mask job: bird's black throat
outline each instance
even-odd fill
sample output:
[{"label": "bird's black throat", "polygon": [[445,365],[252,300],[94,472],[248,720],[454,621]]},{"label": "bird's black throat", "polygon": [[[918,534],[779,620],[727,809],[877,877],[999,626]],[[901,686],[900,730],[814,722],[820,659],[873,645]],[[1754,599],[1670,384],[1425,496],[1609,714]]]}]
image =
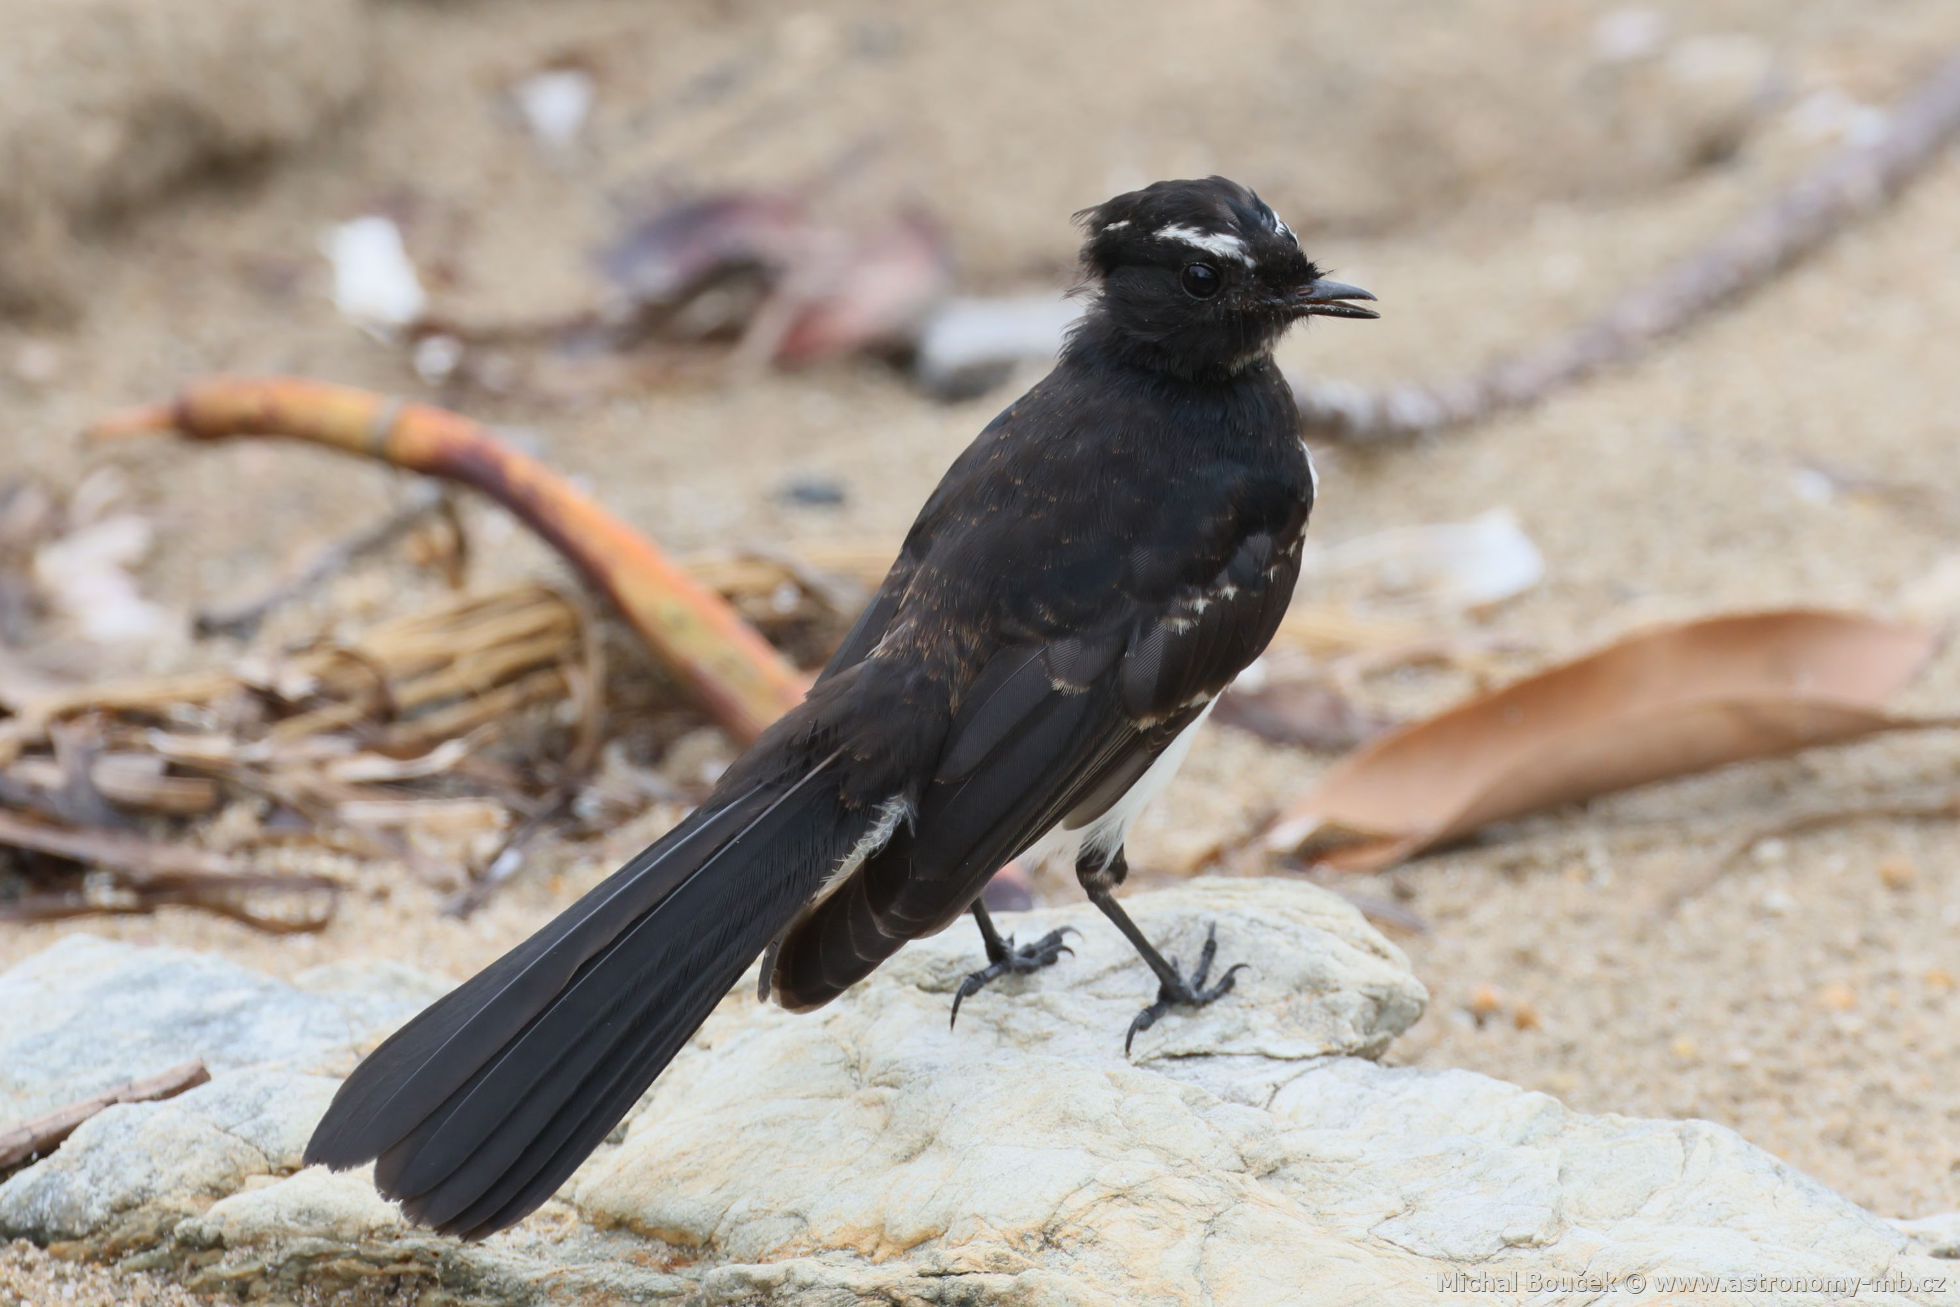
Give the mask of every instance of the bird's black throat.
[{"label": "bird's black throat", "polygon": [[1101,366],[1124,366],[1200,384],[1233,384],[1245,379],[1257,382],[1261,363],[1270,365],[1273,350],[1289,324],[1287,316],[1278,313],[1234,316],[1201,321],[1163,322],[1104,297],[1099,299],[1073,329],[1063,355],[1095,360]]}]

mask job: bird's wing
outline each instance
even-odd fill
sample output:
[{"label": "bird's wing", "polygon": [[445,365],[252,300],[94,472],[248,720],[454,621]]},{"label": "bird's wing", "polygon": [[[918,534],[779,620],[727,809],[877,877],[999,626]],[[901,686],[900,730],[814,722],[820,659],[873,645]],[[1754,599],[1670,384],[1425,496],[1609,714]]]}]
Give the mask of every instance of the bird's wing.
[{"label": "bird's wing", "polygon": [[907,940],[939,929],[966,909],[992,873],[1059,823],[1082,826],[1111,807],[1202,708],[1266,647],[1284,614],[1300,565],[1297,533],[1259,531],[1239,539],[1217,574],[1153,603],[1122,595],[1089,633],[1015,642],[994,653],[961,701],[935,776],[920,794],[912,824],[818,905],[786,939],[778,955],[775,984],[788,1007],[815,1006],[855,983]]},{"label": "bird's wing", "polygon": [[916,560],[902,553],[893,565],[879,589],[873,596],[820,674],[819,679],[827,679],[865,659],[884,636],[897,613],[916,567]]},{"label": "bird's wing", "polygon": [[[1081,826],[1107,810],[1205,705],[1266,647],[1284,613],[1298,569],[1298,551],[1278,549],[1272,536],[1261,532],[1243,541],[1217,576],[1148,611],[1135,611],[1116,625],[1118,638],[1071,638],[997,654],[959,714],[933,783],[921,800],[912,845],[914,882],[924,887],[939,879],[977,888],[993,870],[1031,845],[1060,820]],[[967,905],[961,900],[915,922],[931,930]]]}]

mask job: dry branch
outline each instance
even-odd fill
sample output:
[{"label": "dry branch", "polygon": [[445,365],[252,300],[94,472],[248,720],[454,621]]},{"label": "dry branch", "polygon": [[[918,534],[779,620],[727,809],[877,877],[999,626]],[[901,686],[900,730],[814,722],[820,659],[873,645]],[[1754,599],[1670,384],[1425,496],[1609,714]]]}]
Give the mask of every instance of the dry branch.
[{"label": "dry branch", "polygon": [[804,679],[725,603],[641,535],[547,467],[500,442],[482,425],[442,408],[393,400],[371,392],[295,378],[251,379],[216,378],[194,383],[171,404],[135,410],[100,423],[91,434],[109,438],[172,431],[203,441],[258,434],[299,439],[478,488],[518,516],[564,554],[594,585],[609,596],[657,658],[731,734],[746,742],[802,698]]},{"label": "dry branch", "polygon": [[114,1105],[169,1099],[209,1081],[211,1076],[202,1061],[190,1061],[145,1079],[135,1080],[73,1104],[0,1134],[0,1173],[54,1151],[85,1121]]},{"label": "dry branch", "polygon": [[229,876],[236,870],[230,860],[215,851],[189,846],[165,844],[139,836],[101,830],[75,830],[45,825],[0,812],[0,844],[95,866],[114,868],[138,882],[170,876]]},{"label": "dry branch", "polygon": [[[111,887],[108,897],[79,886],[75,892],[33,895],[0,904],[0,921],[45,921],[79,916],[148,913],[165,906],[194,906],[276,934],[318,931],[329,921],[342,885],[328,876],[263,874],[247,870],[238,860],[215,851],[111,831],[67,829],[24,820],[0,811],[0,845],[77,862],[105,873]],[[271,895],[303,904],[294,914],[270,914],[253,910],[244,901],[247,895]]]},{"label": "dry branch", "polygon": [[[0,905],[0,922],[46,922],[86,916],[148,915],[167,907],[195,908],[274,935],[312,933],[326,928],[336,907],[339,883],[323,877],[294,877],[270,874],[240,874],[221,877],[175,877],[153,880],[120,890],[115,898],[103,899],[74,894],[45,894],[29,896]],[[246,906],[243,897],[252,893],[312,899],[292,913],[265,913]]]},{"label": "dry branch", "polygon": [[1692,324],[1724,303],[1760,287],[1813,251],[1853,221],[1879,210],[1935,161],[1960,128],[1960,54],[1942,62],[1889,116],[1886,130],[1874,141],[1851,146],[1828,159],[1769,204],[1749,214],[1705,248],[1674,265],[1574,331],[1497,362],[1470,376],[1436,382],[1409,382],[1373,391],[1351,384],[1293,379],[1304,429],[1357,443],[1385,443],[1486,420],[1500,413],[1533,405],[1606,367],[1631,361],[1655,342]]}]

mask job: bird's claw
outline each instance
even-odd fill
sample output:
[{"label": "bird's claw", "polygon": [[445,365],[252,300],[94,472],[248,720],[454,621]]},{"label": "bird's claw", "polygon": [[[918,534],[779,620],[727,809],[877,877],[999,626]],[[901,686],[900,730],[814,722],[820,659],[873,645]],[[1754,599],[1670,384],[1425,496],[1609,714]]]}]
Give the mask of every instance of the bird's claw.
[{"label": "bird's claw", "polygon": [[1016,946],[1012,935],[1002,941],[1004,947],[1000,956],[990,960],[989,965],[966,976],[955,993],[948,1029],[956,1024],[958,1012],[963,1001],[1003,975],[1030,973],[1051,965],[1063,954],[1073,954],[1073,950],[1065,943],[1065,936],[1071,932],[1079,934],[1073,927],[1064,926],[1027,945]]},{"label": "bird's claw", "polygon": [[[1215,1001],[1234,989],[1236,972],[1249,968],[1249,964],[1239,963],[1228,967],[1216,983],[1207,988],[1206,984],[1216,953],[1215,924],[1209,930],[1195,972],[1188,983],[1178,974],[1174,983],[1160,982],[1157,1000],[1134,1017],[1126,1035],[1125,1054],[1129,1055],[1136,1035],[1152,1026],[1175,1006],[1203,1007]],[[1173,958],[1171,965],[1175,974],[1177,965]]]}]

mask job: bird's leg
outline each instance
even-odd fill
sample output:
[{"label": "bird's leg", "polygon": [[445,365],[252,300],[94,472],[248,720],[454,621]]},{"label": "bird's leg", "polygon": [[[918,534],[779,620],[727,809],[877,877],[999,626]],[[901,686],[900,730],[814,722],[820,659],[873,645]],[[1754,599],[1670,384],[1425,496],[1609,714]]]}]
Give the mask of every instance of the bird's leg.
[{"label": "bird's leg", "polygon": [[1237,972],[1249,964],[1235,964],[1227,968],[1215,984],[1206,987],[1216,952],[1215,927],[1209,929],[1194,974],[1187,982],[1173,961],[1163,957],[1115,899],[1113,891],[1128,875],[1124,850],[1120,847],[1106,858],[1085,849],[1077,861],[1077,878],[1093,903],[1117,926],[1160,980],[1157,999],[1134,1018],[1126,1035],[1125,1052],[1128,1056],[1136,1034],[1151,1027],[1175,1005],[1200,1007],[1212,1003],[1233,989]]},{"label": "bird's leg", "polygon": [[1000,976],[1029,973],[1053,964],[1063,953],[1073,953],[1064,941],[1065,934],[1074,928],[1064,927],[1048,934],[1030,944],[1017,946],[1011,936],[1002,938],[983,903],[976,899],[970,908],[981,933],[988,965],[966,976],[955,995],[949,1027],[956,1022],[961,1003]]}]

